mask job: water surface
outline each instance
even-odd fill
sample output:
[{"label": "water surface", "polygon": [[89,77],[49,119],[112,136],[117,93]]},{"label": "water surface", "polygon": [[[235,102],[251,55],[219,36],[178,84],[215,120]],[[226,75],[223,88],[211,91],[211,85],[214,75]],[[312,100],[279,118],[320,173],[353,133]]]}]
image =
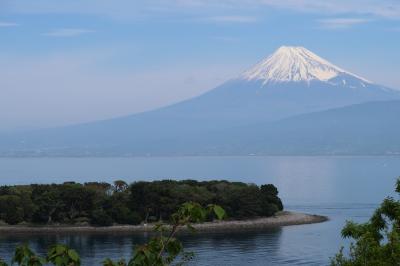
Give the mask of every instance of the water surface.
[{"label": "water surface", "polygon": [[[344,242],[340,237],[340,231],[347,219],[366,221],[380,201],[392,193],[396,177],[400,175],[400,157],[193,157],[171,158],[161,158],[0,158],[0,184],[57,183],[73,180],[82,182],[91,181],[111,181],[117,179],[123,179],[130,182],[141,180],[152,180],[165,178],[182,179],[190,178],[199,180],[222,179],[260,184],[273,183],[278,187],[286,209],[330,216],[330,221],[321,224],[290,226],[270,230],[229,233],[212,233],[182,236],[186,248],[197,253],[192,265],[327,265],[329,260]],[[0,235],[0,257],[10,258],[12,250],[18,243],[29,241],[38,252],[42,252],[52,243],[61,242],[69,244],[81,253],[85,265],[99,264],[104,257],[118,258],[130,256],[133,245],[144,242],[149,236],[145,234],[132,235],[92,234],[79,235]]]}]

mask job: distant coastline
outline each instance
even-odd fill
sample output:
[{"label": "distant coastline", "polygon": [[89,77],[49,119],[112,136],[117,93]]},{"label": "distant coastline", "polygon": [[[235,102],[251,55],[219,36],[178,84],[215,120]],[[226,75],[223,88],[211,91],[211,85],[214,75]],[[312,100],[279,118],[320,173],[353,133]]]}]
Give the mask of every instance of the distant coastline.
[{"label": "distant coastline", "polygon": [[[266,217],[242,220],[231,220],[212,222],[208,222],[194,225],[195,229],[200,232],[233,231],[272,228],[283,226],[297,225],[319,223],[327,221],[328,217],[319,215],[309,214],[287,211],[282,211],[271,217]],[[59,225],[46,226],[28,225],[16,225],[10,226],[8,225],[0,226],[0,234],[29,233],[117,233],[121,232],[126,233],[130,232],[134,233],[147,232],[151,232],[153,229],[152,223],[148,225],[118,225],[101,227],[91,226]]]}]

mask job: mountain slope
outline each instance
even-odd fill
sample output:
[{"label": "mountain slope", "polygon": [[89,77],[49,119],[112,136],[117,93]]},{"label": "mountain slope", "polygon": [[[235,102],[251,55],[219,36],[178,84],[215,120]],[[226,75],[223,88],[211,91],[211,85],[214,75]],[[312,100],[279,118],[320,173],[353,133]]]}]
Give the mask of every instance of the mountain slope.
[{"label": "mountain slope", "polygon": [[400,121],[398,117],[400,113],[400,101],[379,101],[359,104],[291,117],[283,120],[233,128],[226,130],[211,132],[201,135],[192,135],[176,138],[168,138],[160,139],[156,142],[148,142],[136,143],[132,146],[126,145],[119,147],[121,152],[135,151],[134,155],[141,155],[145,154],[162,156],[175,155],[300,155],[400,155]]},{"label": "mountain slope", "polygon": [[227,154],[246,155],[250,154],[267,155],[389,155],[395,154],[400,155],[400,101],[382,101],[360,104],[297,116],[270,123],[263,123],[251,126],[235,128],[229,135],[225,132],[218,132],[212,137],[205,138],[202,147],[190,149],[203,154],[218,150],[220,154]]},{"label": "mountain slope", "polygon": [[332,64],[302,47],[281,47],[272,55],[238,77],[198,97],[180,103],[144,113],[118,118],[73,126],[0,135],[0,155],[41,155],[45,156],[60,155],[88,156],[93,155],[139,155],[152,154],[162,145],[169,145],[166,140],[190,138],[196,140],[209,133],[227,130],[232,128],[275,121],[292,116],[371,101],[400,99],[399,91],[386,88],[359,77]]},{"label": "mountain slope", "polygon": [[[400,155],[400,121],[398,117],[400,113],[400,101],[379,101],[354,105],[290,117],[279,121],[261,123],[216,131],[208,132],[203,134],[179,136],[161,136],[155,140],[149,139],[121,138],[117,135],[102,139],[97,136],[93,136],[95,144],[102,143],[101,145],[77,145],[73,142],[64,141],[64,146],[55,146],[51,149],[31,150],[21,150],[20,155],[39,156],[47,155],[54,156],[83,156],[87,155],[100,156],[141,156],[145,155],[160,156],[205,155]],[[49,135],[42,135],[44,141]]]}]

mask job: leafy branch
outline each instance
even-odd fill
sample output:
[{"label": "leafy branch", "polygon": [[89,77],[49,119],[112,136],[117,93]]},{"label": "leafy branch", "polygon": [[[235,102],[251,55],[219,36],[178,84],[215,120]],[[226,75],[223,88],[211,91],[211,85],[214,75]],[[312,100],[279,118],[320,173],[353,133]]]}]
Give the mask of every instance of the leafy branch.
[{"label": "leafy branch", "polygon": [[[342,237],[353,239],[354,241],[349,248],[348,256],[345,255],[343,246],[331,261],[331,266],[356,266],[361,265],[366,266],[385,265],[400,265],[400,201],[388,196],[381,204],[380,207],[376,209],[373,215],[367,223],[356,223],[352,221],[347,221],[345,226],[342,230]],[[400,177],[397,181],[395,191],[400,194]]]}]

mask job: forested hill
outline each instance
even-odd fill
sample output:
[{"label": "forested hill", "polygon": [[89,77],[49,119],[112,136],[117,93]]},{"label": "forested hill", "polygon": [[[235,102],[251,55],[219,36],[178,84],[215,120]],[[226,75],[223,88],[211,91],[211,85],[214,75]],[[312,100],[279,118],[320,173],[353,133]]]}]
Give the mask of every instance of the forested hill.
[{"label": "forested hill", "polygon": [[270,184],[260,186],[238,182],[218,181],[206,181],[200,182],[192,180],[177,181],[167,180],[148,182],[136,182],[129,185],[120,179],[113,184],[93,182],[82,184],[71,182],[60,184],[38,184],[19,186],[0,186],[0,224],[18,224],[24,222],[32,224],[61,224],[107,226],[115,224],[139,224],[145,222],[152,222],[169,219],[171,214],[176,211],[183,202],[196,202],[204,206],[211,204],[217,204],[224,208],[227,213],[229,219],[240,219],[266,216],[270,216],[283,209],[282,203],[279,197],[277,188]]},{"label": "forested hill", "polygon": [[[161,138],[148,140],[137,138],[132,135],[127,139],[108,131],[103,131],[99,127],[98,134],[104,134],[101,145],[90,149],[64,149],[61,141],[57,146],[61,149],[43,149],[25,150],[21,147],[18,153],[3,152],[3,148],[13,143],[7,136],[0,136],[0,156],[63,156],[172,156],[195,155],[396,155],[400,154],[400,125],[399,121],[400,101],[376,101],[295,116],[274,122],[265,122],[240,126],[218,131],[199,132],[192,134],[184,134],[178,137],[164,136],[163,131],[164,127],[153,131],[158,133]],[[43,140],[51,140],[54,136],[39,133],[37,137]],[[87,138],[97,142],[97,135],[93,131],[93,134],[86,134]],[[75,133],[71,132],[68,136],[58,139],[64,141],[74,137]],[[121,129],[117,131],[124,135],[127,131]],[[21,139],[19,143],[26,144],[25,140]],[[173,125],[166,125],[166,129]],[[118,128],[112,126],[113,130]]]}]

